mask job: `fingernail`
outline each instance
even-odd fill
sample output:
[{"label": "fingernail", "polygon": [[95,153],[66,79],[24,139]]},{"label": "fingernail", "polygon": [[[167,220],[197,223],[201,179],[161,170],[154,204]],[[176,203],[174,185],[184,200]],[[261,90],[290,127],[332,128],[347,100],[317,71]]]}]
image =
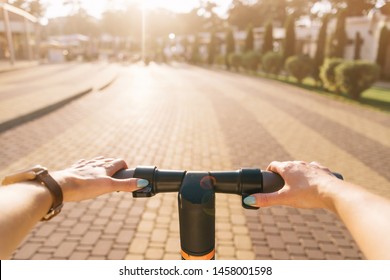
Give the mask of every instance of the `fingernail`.
[{"label": "fingernail", "polygon": [[139,188],[143,188],[149,185],[149,181],[145,179],[141,179],[137,180],[137,187]]},{"label": "fingernail", "polygon": [[251,196],[247,196],[244,200],[244,202],[245,204],[250,206],[255,204],[256,202],[256,198],[254,196],[250,195]]}]

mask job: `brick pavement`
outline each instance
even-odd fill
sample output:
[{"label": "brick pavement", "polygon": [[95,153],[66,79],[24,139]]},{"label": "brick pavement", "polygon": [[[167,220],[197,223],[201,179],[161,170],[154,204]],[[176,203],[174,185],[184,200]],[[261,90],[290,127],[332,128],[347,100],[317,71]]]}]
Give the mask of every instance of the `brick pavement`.
[{"label": "brick pavement", "polygon": [[[16,169],[39,163],[52,169],[61,168],[80,158],[90,158],[99,154],[124,157],[130,166],[154,164],[162,168],[217,170],[234,169],[247,166],[265,167],[272,160],[298,159],[319,161],[342,173],[347,179],[363,185],[375,192],[390,197],[389,182],[383,169],[376,170],[375,161],[386,162],[386,150],[389,146],[389,115],[378,112],[354,107],[273,82],[227,73],[222,73],[184,65],[170,66],[152,64],[148,67],[133,66],[122,68],[119,78],[105,90],[89,94],[53,113],[0,134],[1,155],[0,160],[0,176]],[[84,202],[67,204],[60,216],[35,228],[14,255],[13,259],[179,259],[179,239],[176,194],[158,195],[150,199],[133,199],[129,193],[114,193]],[[306,210],[283,207],[274,207],[257,211],[243,211],[239,196],[217,194],[216,231],[217,259],[358,259],[363,257],[351,237],[336,217],[322,210]],[[344,143],[351,134],[364,148],[350,143],[349,151]]]}]

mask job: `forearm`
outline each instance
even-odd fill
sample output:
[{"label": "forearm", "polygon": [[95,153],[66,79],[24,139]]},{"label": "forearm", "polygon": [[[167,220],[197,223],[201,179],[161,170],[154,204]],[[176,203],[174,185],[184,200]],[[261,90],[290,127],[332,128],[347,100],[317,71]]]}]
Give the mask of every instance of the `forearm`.
[{"label": "forearm", "polygon": [[340,181],[336,186],[332,186],[329,196],[332,198],[334,210],[346,226],[364,254],[369,259],[390,259],[390,202],[384,198],[371,193],[362,188],[347,182]]},{"label": "forearm", "polygon": [[52,203],[52,198],[50,193],[47,188],[36,182],[24,182],[8,186],[0,187],[0,209],[1,213],[0,218],[0,259],[4,259],[8,258],[23,239],[36,224],[48,211]]}]

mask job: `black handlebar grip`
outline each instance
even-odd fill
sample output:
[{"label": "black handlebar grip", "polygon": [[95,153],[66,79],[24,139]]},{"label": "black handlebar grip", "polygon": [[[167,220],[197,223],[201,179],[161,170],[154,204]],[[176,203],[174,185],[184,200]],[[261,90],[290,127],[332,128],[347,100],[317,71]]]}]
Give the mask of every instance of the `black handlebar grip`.
[{"label": "black handlebar grip", "polygon": [[269,171],[262,171],[263,181],[263,193],[270,193],[275,192],[279,190],[283,187],[285,183],[283,179],[279,174]]},{"label": "black handlebar grip", "polygon": [[[279,190],[283,187],[285,183],[282,177],[278,174],[273,172],[267,171],[262,171],[263,181],[263,193],[270,193],[275,192]],[[331,173],[336,177],[341,180],[343,180],[343,176],[339,173],[333,172]]]},{"label": "black handlebar grip", "polygon": [[118,179],[124,179],[133,178],[134,176],[134,169],[122,169],[118,171],[111,177]]}]

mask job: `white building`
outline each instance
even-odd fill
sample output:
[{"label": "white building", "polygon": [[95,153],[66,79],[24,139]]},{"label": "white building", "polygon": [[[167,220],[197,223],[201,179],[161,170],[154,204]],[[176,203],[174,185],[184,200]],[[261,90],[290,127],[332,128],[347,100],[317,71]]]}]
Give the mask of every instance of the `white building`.
[{"label": "white building", "polygon": [[0,18],[0,59],[8,59],[12,65],[16,59],[27,60],[35,59],[38,55],[37,29],[38,23],[37,18],[28,13],[23,10],[10,5],[9,4],[0,2],[0,12],[2,15]]}]

